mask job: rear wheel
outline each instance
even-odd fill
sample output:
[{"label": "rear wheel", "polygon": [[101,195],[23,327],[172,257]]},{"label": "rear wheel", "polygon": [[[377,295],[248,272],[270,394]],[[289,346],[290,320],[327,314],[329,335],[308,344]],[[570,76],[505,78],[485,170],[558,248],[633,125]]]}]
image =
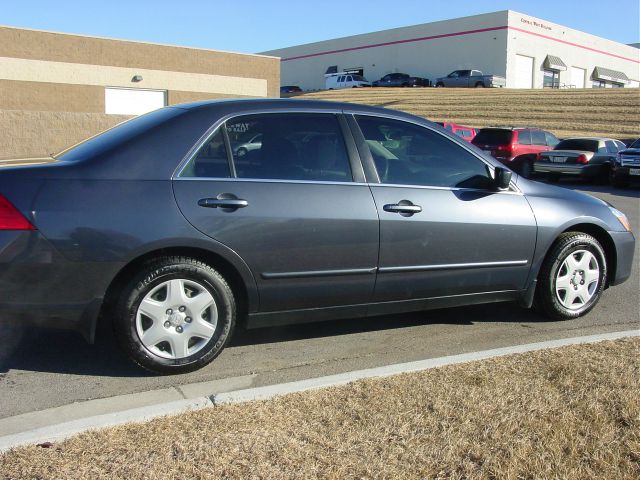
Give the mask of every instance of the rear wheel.
[{"label": "rear wheel", "polygon": [[483,82],[478,82],[475,84],[475,88],[484,88],[485,86]]},{"label": "rear wheel", "polygon": [[561,235],[556,241],[543,263],[539,275],[535,301],[536,307],[548,316],[555,319],[569,319],[576,318],[590,311],[598,302],[607,280],[607,264],[603,248],[595,238],[582,232],[568,232]]},{"label": "rear wheel", "polygon": [[123,289],[116,305],[114,323],[115,332],[121,346],[134,362],[151,371],[163,374],[183,373],[199,369],[213,360],[223,349],[231,337],[236,321],[236,302],[232,291],[225,279],[212,267],[196,259],[185,257],[163,257],[149,263],[140,270]]},{"label": "rear wheel", "polygon": [[533,175],[533,160],[528,159],[524,159],[521,165],[520,170],[520,174],[524,177],[528,179],[532,177]]},{"label": "rear wheel", "polygon": [[443,88],[444,86],[445,85],[441,82],[437,82],[439,83],[436,83],[436,88]]}]

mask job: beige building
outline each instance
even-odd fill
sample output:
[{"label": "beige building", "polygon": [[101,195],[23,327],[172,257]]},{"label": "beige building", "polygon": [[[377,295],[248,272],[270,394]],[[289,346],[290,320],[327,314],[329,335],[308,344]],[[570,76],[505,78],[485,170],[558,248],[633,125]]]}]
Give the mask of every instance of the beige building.
[{"label": "beige building", "polygon": [[0,27],[0,134],[0,157],[38,154],[59,150],[128,118],[163,106],[205,99],[256,97],[279,97],[280,65],[277,57],[226,52],[22,29],[10,27]]},{"label": "beige building", "polygon": [[507,88],[585,88],[638,87],[640,78],[640,52],[637,48],[514,11],[501,11],[351,36],[264,52],[281,57],[283,85],[298,85],[305,90],[325,89],[325,72],[330,71],[356,71],[373,81],[389,73],[401,72],[434,80],[455,70],[476,69],[488,74],[505,76]]}]

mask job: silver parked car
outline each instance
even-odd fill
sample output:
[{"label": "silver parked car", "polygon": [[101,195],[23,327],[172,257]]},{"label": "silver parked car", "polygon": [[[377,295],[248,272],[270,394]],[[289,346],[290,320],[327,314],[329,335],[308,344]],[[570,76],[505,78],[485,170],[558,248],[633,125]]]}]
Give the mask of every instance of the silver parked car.
[{"label": "silver parked car", "polygon": [[564,139],[555,146],[553,150],[540,153],[534,165],[534,172],[538,174],[545,174],[552,180],[556,180],[561,174],[577,176],[594,180],[605,184],[608,180],[610,171],[616,159],[618,152],[626,148],[625,144],[618,140],[608,138],[588,137]]}]

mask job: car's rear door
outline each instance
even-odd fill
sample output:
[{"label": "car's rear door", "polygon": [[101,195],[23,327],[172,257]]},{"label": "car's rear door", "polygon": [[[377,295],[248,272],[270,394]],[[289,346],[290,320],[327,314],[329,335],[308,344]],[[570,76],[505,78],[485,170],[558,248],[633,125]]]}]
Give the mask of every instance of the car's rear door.
[{"label": "car's rear door", "polygon": [[[380,246],[379,269],[374,298],[379,302],[476,294],[486,292],[515,292],[525,287],[536,242],[536,221],[526,198],[514,188],[507,191],[496,191],[492,186],[491,167],[468,148],[429,127],[395,119],[365,115],[357,115],[350,120],[359,144],[380,218]],[[388,140],[389,132],[393,132],[393,141]]]},{"label": "car's rear door", "polygon": [[[354,143],[345,121],[338,112],[291,113],[259,113],[231,118],[215,130],[185,165],[174,180],[174,190],[179,207],[189,222],[205,234],[231,248],[248,264],[257,282],[260,298],[260,310],[264,312],[366,303],[372,296],[378,257],[379,227],[377,212],[356,153]],[[228,146],[239,137],[262,133],[261,146],[240,157],[227,158]]]}]

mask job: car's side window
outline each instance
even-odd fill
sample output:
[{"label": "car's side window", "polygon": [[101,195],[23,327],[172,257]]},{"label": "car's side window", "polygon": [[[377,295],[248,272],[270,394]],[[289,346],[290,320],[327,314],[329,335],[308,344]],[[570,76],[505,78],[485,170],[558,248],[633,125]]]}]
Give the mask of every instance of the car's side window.
[{"label": "car's side window", "polygon": [[611,140],[608,140],[604,143],[606,143],[607,152],[610,153],[617,153],[618,151],[618,149],[615,143]]},{"label": "car's side window", "polygon": [[546,144],[551,147],[555,147],[559,142],[559,140],[552,134],[548,132],[545,132]]},{"label": "car's side window", "polygon": [[529,130],[519,130],[518,133],[518,144],[523,145],[531,145],[531,131]]},{"label": "car's side window", "polygon": [[[226,126],[238,178],[347,182],[353,181],[349,160],[341,128],[336,115],[320,113],[316,114],[300,113],[251,114],[227,121]],[[248,142],[260,134],[260,141]]]},{"label": "car's side window", "polygon": [[485,189],[490,187],[492,183],[488,167],[484,162],[448,138],[430,129],[406,122],[386,118],[367,116],[357,116],[356,118],[370,151],[382,183],[460,188],[472,188]]},{"label": "car's side window", "polygon": [[184,168],[180,174],[180,177],[193,177],[212,178],[227,178],[231,177],[227,152],[225,146],[223,132],[222,128],[218,128],[214,134],[208,139]]},{"label": "car's side window", "polygon": [[546,140],[544,132],[539,130],[532,130],[531,133],[531,137],[532,143],[533,145],[546,146]]}]

